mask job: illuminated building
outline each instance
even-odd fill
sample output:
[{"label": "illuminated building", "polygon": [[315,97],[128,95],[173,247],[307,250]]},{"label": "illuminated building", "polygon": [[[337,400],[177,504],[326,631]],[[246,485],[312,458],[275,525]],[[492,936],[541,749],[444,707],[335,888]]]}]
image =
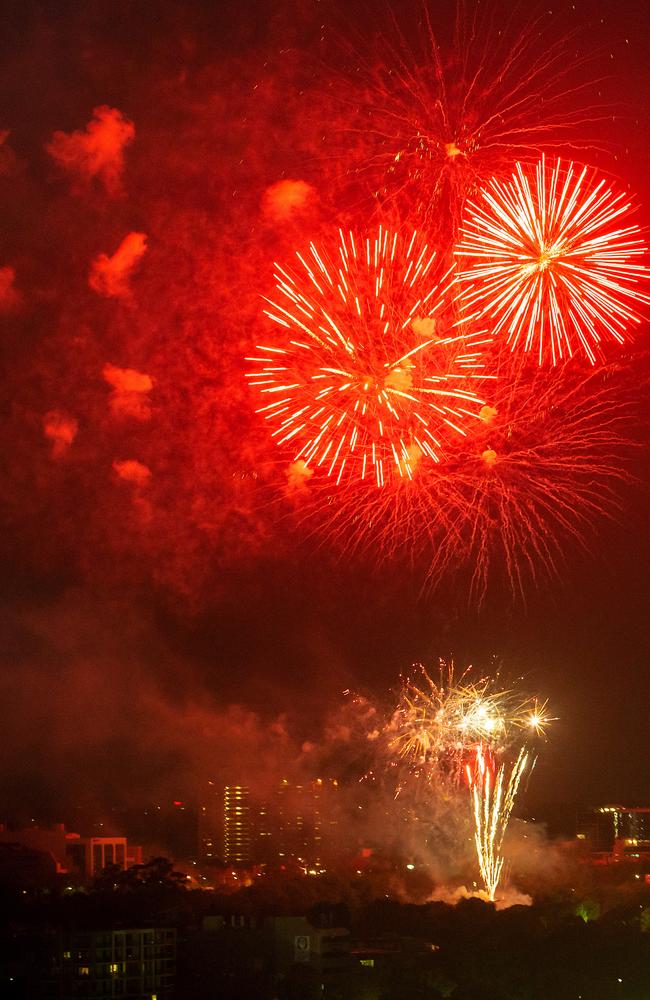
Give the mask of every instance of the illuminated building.
[{"label": "illuminated building", "polygon": [[94,837],[73,839],[74,835],[67,835],[70,839],[67,848],[68,857],[74,859],[73,868],[81,873],[85,877],[94,878],[109,866],[116,866],[122,870],[126,869],[127,838],[103,838]]},{"label": "illuminated building", "polygon": [[625,807],[618,805],[607,805],[586,811],[578,817],[577,832],[577,839],[584,841],[592,853],[612,855],[612,859],[636,858],[650,854],[650,807]]},{"label": "illuminated building", "polygon": [[250,787],[245,785],[223,785],[208,781],[208,791],[199,808],[199,855],[202,860],[211,860],[230,865],[244,867],[251,864],[282,865],[294,864],[308,869],[320,866],[325,858],[331,855],[338,825],[337,813],[338,783],[335,779],[318,778],[299,783],[283,779],[267,795],[258,797]]},{"label": "illuminated building", "polygon": [[224,790],[215,781],[209,780],[204,792],[201,796],[198,811],[198,856],[201,860],[214,861],[222,861],[222,843],[223,839],[222,828],[222,803],[220,799],[220,793]]},{"label": "illuminated building", "polygon": [[176,930],[171,928],[129,928],[117,930],[80,931],[74,930],[63,932],[59,935],[48,978],[52,991],[51,995],[70,996],[84,1000],[100,997],[121,997],[125,1000],[160,1000],[173,995],[176,958]]},{"label": "illuminated building", "polygon": [[223,793],[223,859],[226,864],[237,866],[246,866],[252,863],[253,857],[251,852],[253,836],[251,819],[250,790],[247,786],[239,785],[225,785]]},{"label": "illuminated building", "polygon": [[334,779],[317,778],[303,783],[292,783],[285,779],[281,781],[268,808],[271,820],[267,824],[271,831],[270,852],[260,860],[278,864],[293,862],[310,867],[319,867],[331,849],[337,824],[337,801],[338,782]]}]

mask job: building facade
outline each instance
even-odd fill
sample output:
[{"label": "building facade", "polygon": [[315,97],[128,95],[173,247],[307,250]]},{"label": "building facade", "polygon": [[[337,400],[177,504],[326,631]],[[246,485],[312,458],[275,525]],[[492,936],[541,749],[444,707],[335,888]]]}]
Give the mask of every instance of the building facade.
[{"label": "building facade", "polygon": [[634,861],[650,857],[650,807],[626,807],[618,805],[607,805],[587,810],[579,815],[577,825],[577,838],[584,842],[592,854],[601,856],[603,860],[619,861],[624,860]]},{"label": "building facade", "polygon": [[330,853],[335,841],[338,828],[338,782],[334,779],[316,778],[302,782],[293,782],[284,778],[263,795],[257,795],[248,785],[208,783],[207,791],[199,808],[199,857],[203,860],[211,860],[235,867],[262,865],[284,867],[296,865],[308,869],[318,870]]},{"label": "building facade", "polygon": [[247,867],[253,863],[253,842],[255,834],[255,825],[251,807],[251,799],[249,787],[242,785],[225,785],[223,792],[223,847],[222,854],[225,864],[237,867]]},{"label": "building facade", "polygon": [[64,824],[58,824],[52,828],[42,829],[36,826],[9,831],[0,825],[0,844],[14,844],[50,855],[54,860],[58,873],[74,876],[83,881],[91,881],[107,867],[116,866],[122,870],[127,867],[128,859],[127,839],[123,837],[83,837],[76,833],[66,831]]},{"label": "building facade", "polygon": [[84,1000],[118,997],[124,1000],[162,1000],[173,995],[176,960],[176,931],[172,928],[129,928],[120,930],[66,931],[59,933],[47,981],[46,996]]}]

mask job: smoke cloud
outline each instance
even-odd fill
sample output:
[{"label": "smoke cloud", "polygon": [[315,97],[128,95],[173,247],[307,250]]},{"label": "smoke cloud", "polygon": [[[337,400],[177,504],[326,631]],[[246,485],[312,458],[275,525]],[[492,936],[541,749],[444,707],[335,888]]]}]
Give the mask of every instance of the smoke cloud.
[{"label": "smoke cloud", "polygon": [[[0,766],[0,818],[75,822],[76,815],[103,815],[109,823],[114,806],[145,806],[153,802],[200,801],[209,784],[248,784],[254,801],[268,801],[283,779],[298,783],[320,778],[338,778],[338,793],[329,804],[337,821],[335,848],[378,874],[394,897],[410,903],[437,900],[454,903],[479,893],[467,790],[464,786],[436,786],[423,781],[388,754],[381,733],[387,713],[371,699],[346,692],[321,703],[321,714],[310,713],[307,731],[288,692],[277,691],[262,711],[228,698],[227,679],[243,670],[229,656],[216,654],[207,677],[156,626],[154,614],[120,598],[100,602],[77,590],[37,610],[16,604],[2,609],[0,696],[5,707],[4,750]],[[509,867],[500,891],[498,906],[522,905],[570,885],[583,892],[588,874],[564,845],[550,843],[542,826],[513,819],[504,845]],[[257,683],[249,674],[246,694],[254,699]],[[293,705],[294,715],[277,707]]]},{"label": "smoke cloud", "polygon": [[125,148],[135,138],[135,126],[119,110],[102,104],[95,108],[91,119],[85,129],[71,132],[55,131],[46,146],[47,151],[58,166],[76,182],[87,184],[96,180],[110,196],[121,194],[124,165]]},{"label": "smoke cloud", "polygon": [[302,460],[298,460],[292,463],[286,468],[285,473],[287,482],[286,489],[289,494],[307,490],[309,480],[313,474],[313,470]]},{"label": "smoke cloud", "polygon": [[277,224],[285,222],[302,213],[312,207],[316,199],[316,191],[311,185],[302,180],[291,180],[287,179],[274,183],[265,190],[262,200],[262,212],[267,221]]},{"label": "smoke cloud", "polygon": [[49,819],[64,819],[80,801],[89,799],[104,808],[129,800],[150,801],[157,796],[186,799],[195,795],[202,781],[219,774],[224,778],[259,773],[261,782],[266,769],[280,772],[281,761],[295,753],[281,716],[263,719],[253,711],[236,704],[219,704],[178,655],[161,640],[150,615],[121,601],[99,603],[76,590],[39,610],[5,607],[2,619],[3,668],[0,678],[0,695],[5,706],[7,751],[0,763],[0,816],[22,807],[24,814],[46,803]]},{"label": "smoke cloud", "polygon": [[136,460],[115,460],[113,463],[113,468],[120,479],[140,487],[146,486],[150,479],[151,475],[151,470],[144,464]]},{"label": "smoke cloud", "polygon": [[110,409],[113,416],[131,418],[142,421],[150,420],[151,414],[148,393],[153,389],[153,380],[149,375],[130,368],[122,368],[108,363],[102,368],[102,373],[105,380],[113,389],[110,398]]},{"label": "smoke cloud", "polygon": [[50,411],[43,417],[43,428],[46,438],[52,442],[51,456],[55,459],[62,458],[70,448],[77,434],[78,428],[78,423],[76,419],[68,414],[57,411]]},{"label": "smoke cloud", "polygon": [[10,266],[0,267],[0,313],[9,313],[15,310],[20,303],[21,299],[20,294],[15,287],[15,281],[16,273],[14,268]]},{"label": "smoke cloud", "polygon": [[146,234],[131,231],[123,240],[113,255],[109,256],[103,253],[93,260],[88,280],[89,287],[102,296],[110,298],[128,298],[130,294],[129,280],[136,267],[146,250]]}]

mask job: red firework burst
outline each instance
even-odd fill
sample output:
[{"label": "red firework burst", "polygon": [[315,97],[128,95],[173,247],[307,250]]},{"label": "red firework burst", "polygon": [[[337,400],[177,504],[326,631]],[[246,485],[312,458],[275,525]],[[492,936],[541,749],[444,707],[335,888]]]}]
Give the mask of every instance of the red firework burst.
[{"label": "red firework burst", "polygon": [[447,461],[419,467],[412,480],[395,481],[389,489],[361,494],[358,488],[335,492],[322,483],[311,483],[295,498],[299,517],[325,539],[329,550],[339,546],[347,558],[352,551],[364,552],[377,564],[406,555],[433,588],[444,578],[459,576],[473,600],[482,602],[490,584],[505,585],[517,599],[524,599],[530,586],[561,575],[569,552],[581,549],[588,552],[596,525],[620,513],[622,492],[631,482],[628,464],[631,446],[630,431],[634,418],[629,384],[611,371],[591,371],[586,375],[568,366],[558,370],[556,378],[549,380],[544,370],[536,367],[513,372],[511,362],[492,388],[490,404],[482,408],[480,421]]},{"label": "red firework burst", "polygon": [[650,300],[639,288],[650,272],[642,260],[646,250],[639,225],[626,223],[631,207],[627,193],[618,192],[586,167],[558,160],[548,167],[543,156],[532,172],[518,163],[510,181],[491,180],[476,201],[468,202],[456,254],[462,265],[457,279],[461,287],[459,298],[467,319],[489,321],[494,335],[505,334],[511,349],[536,353],[539,363],[555,364],[582,350],[593,365],[605,340],[622,343],[630,326],[641,322],[636,306]]},{"label": "red firework burst", "polygon": [[595,104],[593,76],[578,78],[578,71],[588,63],[580,31],[557,38],[553,34],[556,22],[550,13],[519,27],[510,9],[495,27],[493,8],[474,5],[471,11],[459,1],[450,44],[440,41],[448,33],[449,13],[442,13],[439,33],[433,18],[440,13],[424,3],[418,33],[413,35],[410,15],[401,26],[399,14],[393,14],[373,57],[367,55],[367,38],[348,46],[355,68],[354,79],[344,78],[331,126],[332,134],[345,136],[345,153],[336,160],[345,163],[346,173],[364,181],[382,201],[397,199],[403,210],[425,214],[431,224],[457,227],[459,211],[467,195],[496,173],[509,171],[514,160],[536,160],[542,151],[604,146],[594,131],[608,114],[603,104]]},{"label": "red firework burst", "polygon": [[310,472],[320,469],[338,484],[374,482],[381,487],[390,479],[411,479],[420,461],[438,463],[453,440],[465,438],[472,423],[477,423],[483,401],[476,393],[477,384],[486,377],[480,351],[486,334],[465,337],[450,310],[450,289],[453,283],[453,266],[441,274],[437,254],[417,232],[404,236],[380,227],[376,236],[362,241],[342,232],[334,252],[311,245],[308,254],[297,254],[299,267],[289,271],[276,264],[276,297],[264,311],[280,335],[247,359],[255,368],[247,375],[265,399],[258,412],[275,425],[273,434],[278,444],[292,448],[291,460]]},{"label": "red firework burst", "polygon": [[454,532],[448,535],[449,543],[434,554],[429,571],[433,583],[455,562],[470,569],[470,590],[479,601],[485,595],[491,576],[503,576],[513,592],[524,598],[529,585],[559,575],[566,563],[566,552],[581,548],[588,551],[595,525],[616,515],[621,509],[621,492],[631,481],[626,459],[631,447],[629,433],[633,417],[628,385],[610,371],[597,371],[586,375],[565,366],[552,381],[540,369],[522,370],[497,381],[490,418],[457,461],[447,466],[444,486],[455,513]]}]

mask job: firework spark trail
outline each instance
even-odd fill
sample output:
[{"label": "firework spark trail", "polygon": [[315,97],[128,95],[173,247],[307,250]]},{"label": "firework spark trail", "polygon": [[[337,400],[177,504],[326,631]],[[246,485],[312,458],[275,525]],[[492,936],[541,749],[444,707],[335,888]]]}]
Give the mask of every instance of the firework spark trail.
[{"label": "firework spark trail", "polygon": [[597,361],[603,340],[622,344],[630,327],[641,322],[636,306],[650,303],[650,297],[639,287],[648,282],[650,270],[642,261],[647,251],[639,226],[626,221],[632,209],[626,192],[617,192],[588,168],[559,160],[547,166],[544,156],[532,171],[517,163],[510,181],[491,180],[475,201],[468,202],[455,253],[461,262],[459,299],[468,320],[490,320],[495,337],[504,333],[512,350],[536,353],[539,364],[556,364],[582,350],[592,365]]},{"label": "firework spark trail", "polygon": [[340,242],[333,253],[311,244],[308,254],[297,254],[300,267],[293,272],[276,265],[276,297],[264,312],[276,327],[276,339],[246,359],[255,368],[246,375],[266,400],[258,412],[277,425],[273,435],[279,445],[294,448],[291,460],[323,473],[336,482],[373,482],[380,488],[393,478],[412,478],[419,461],[439,463],[447,448],[468,434],[484,402],[477,394],[478,385],[488,377],[481,353],[489,339],[482,331],[466,337],[449,311],[449,294],[453,281],[453,267],[440,274],[437,252],[416,232],[403,237],[380,226],[376,238],[363,240],[340,231]]},{"label": "firework spark trail", "polygon": [[488,898],[493,901],[502,875],[505,859],[501,849],[522,777],[529,763],[529,751],[523,747],[509,772],[504,762],[497,767],[482,747],[478,747],[473,765],[467,764],[466,770],[472,805],[475,843],[479,868]]},{"label": "firework spark trail", "polygon": [[[603,147],[595,132],[612,110],[593,101],[594,79],[576,79],[576,73],[592,60],[581,55],[580,31],[553,39],[550,24],[544,17],[518,28],[512,15],[496,29],[491,16],[476,6],[469,17],[462,2],[458,4],[452,44],[442,44],[433,25],[430,7],[423,5],[424,23],[414,50],[394,14],[374,59],[363,56],[368,40],[349,51],[355,64],[354,103],[341,96],[341,114],[334,116],[334,124],[346,137],[346,161],[383,201],[396,201],[436,220],[432,207],[456,227],[459,208],[477,184],[511,167],[513,160],[538,159],[540,151]],[[350,93],[350,80],[342,85],[343,96]]]}]

